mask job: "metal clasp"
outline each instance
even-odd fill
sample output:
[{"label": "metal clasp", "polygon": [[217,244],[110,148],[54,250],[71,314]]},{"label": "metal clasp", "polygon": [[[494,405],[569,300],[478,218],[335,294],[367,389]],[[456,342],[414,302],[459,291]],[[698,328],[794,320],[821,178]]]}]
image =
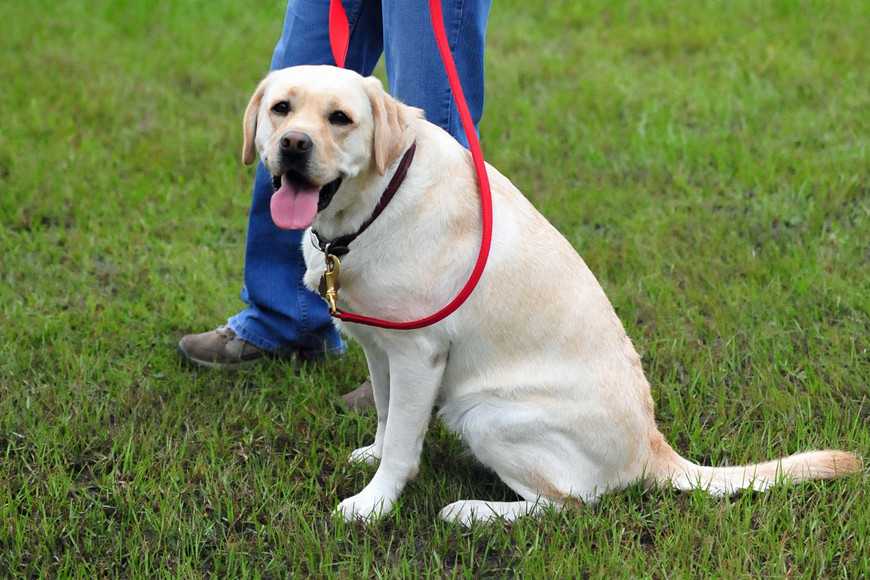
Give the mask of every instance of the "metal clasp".
[{"label": "metal clasp", "polygon": [[320,294],[327,302],[330,310],[330,314],[335,315],[337,312],[337,302],[340,285],[339,279],[340,273],[341,263],[338,257],[327,253],[325,257],[326,268],[320,282]]}]

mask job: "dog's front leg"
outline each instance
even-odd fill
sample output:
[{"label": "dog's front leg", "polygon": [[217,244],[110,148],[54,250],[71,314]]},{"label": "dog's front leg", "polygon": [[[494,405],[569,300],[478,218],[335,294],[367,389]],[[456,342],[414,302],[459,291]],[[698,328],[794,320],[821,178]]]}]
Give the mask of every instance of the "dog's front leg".
[{"label": "dog's front leg", "polygon": [[341,502],[337,510],[346,519],[369,519],[385,514],[390,510],[407,482],[417,474],[423,441],[446,363],[446,349],[442,351],[427,341],[402,341],[400,350],[390,349],[389,356],[390,387],[387,418],[384,434],[381,462],[375,475],[366,487],[358,494]]},{"label": "dog's front leg", "polygon": [[386,352],[370,338],[367,342],[360,340],[364,350],[368,366],[378,420],[376,434],[373,444],[356,449],[352,452],[350,458],[350,462],[374,463],[381,459],[387,420],[390,384],[389,358]]}]

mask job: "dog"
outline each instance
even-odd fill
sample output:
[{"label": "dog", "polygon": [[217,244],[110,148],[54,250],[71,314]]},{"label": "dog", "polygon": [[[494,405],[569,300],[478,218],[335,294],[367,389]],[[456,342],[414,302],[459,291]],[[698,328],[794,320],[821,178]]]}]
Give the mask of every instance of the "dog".
[{"label": "dog", "polygon": [[[362,344],[373,385],[378,418],[374,443],[351,452],[350,461],[380,463],[374,476],[359,493],[338,503],[337,512],[346,519],[372,519],[389,512],[408,481],[416,476],[425,435],[434,408],[443,422],[465,442],[475,456],[523,499],[507,503],[467,499],[443,507],[439,517],[457,523],[508,521],[552,508],[593,502],[603,494],[640,481],[723,495],[745,489],[764,490],[781,479],[794,482],[832,478],[861,470],[860,457],[844,451],[812,451],[758,464],[720,468],[697,465],[678,455],[657,429],[651,392],[637,353],[597,279],[571,245],[496,168],[487,165],[494,208],[493,240],[489,260],[478,286],[464,305],[443,321],[417,330],[388,330],[351,323],[337,323],[341,330]],[[310,230],[303,237],[306,287],[317,292],[327,267],[322,242],[354,235],[340,261],[338,307],[391,320],[414,320],[440,309],[463,287],[477,255],[481,234],[477,184],[470,153],[442,129],[424,119],[421,111],[390,97],[376,78],[329,66],[298,66],[270,73],[255,90],[243,117],[243,162],[250,165],[258,156],[273,177],[272,217],[278,227]],[[404,178],[384,207],[385,193],[401,169]]]}]

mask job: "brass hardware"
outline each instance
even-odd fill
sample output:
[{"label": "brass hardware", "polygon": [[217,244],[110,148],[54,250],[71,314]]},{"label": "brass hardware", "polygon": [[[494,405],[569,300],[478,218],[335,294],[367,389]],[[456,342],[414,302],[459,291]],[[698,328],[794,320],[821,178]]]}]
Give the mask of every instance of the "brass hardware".
[{"label": "brass hardware", "polygon": [[332,315],[337,314],[337,302],[340,285],[339,279],[341,263],[338,257],[330,254],[325,254],[326,269],[320,280],[319,289],[321,295],[327,302]]}]

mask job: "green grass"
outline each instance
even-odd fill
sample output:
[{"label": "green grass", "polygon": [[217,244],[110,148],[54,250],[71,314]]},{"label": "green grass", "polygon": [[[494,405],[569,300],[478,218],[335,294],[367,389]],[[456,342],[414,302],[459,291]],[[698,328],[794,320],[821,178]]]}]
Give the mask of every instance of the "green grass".
[{"label": "green grass", "polygon": [[[464,530],[435,521],[439,507],[458,498],[510,498],[509,489],[463,454],[459,442],[437,424],[428,436],[421,473],[388,519],[368,529],[329,518],[338,500],[359,490],[373,470],[345,464],[348,453],[374,436],[375,416],[342,413],[336,397],[367,375],[357,346],[343,359],[301,369],[277,361],[237,374],[192,371],[180,365],[173,347],[182,333],[212,328],[237,310],[251,172],[239,164],[241,111],[268,61],[281,24],[282,1],[80,1],[0,3],[0,427],[0,575],[237,577],[243,575],[432,576],[867,576],[870,572],[870,499],[866,475],[723,499],[636,487],[607,497],[598,505],[501,527]],[[691,459],[717,464],[745,462],[829,446],[870,455],[870,205],[868,147],[870,96],[870,12],[863,1],[642,1],[528,2],[497,0],[491,17],[483,142],[489,159],[516,183],[581,252],[606,289],[645,361],[664,434]]]}]

